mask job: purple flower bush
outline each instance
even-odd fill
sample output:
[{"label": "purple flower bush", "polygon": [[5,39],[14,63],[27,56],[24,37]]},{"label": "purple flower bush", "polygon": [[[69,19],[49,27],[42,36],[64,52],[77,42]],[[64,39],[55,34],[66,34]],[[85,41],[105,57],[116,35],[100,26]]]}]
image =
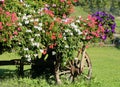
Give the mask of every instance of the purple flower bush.
[{"label": "purple flower bush", "polygon": [[98,22],[98,26],[103,26],[104,28],[104,35],[101,35],[101,37],[104,41],[107,37],[110,37],[114,32],[115,34],[115,29],[116,25],[114,16],[106,12],[102,11],[99,11],[91,15],[94,17],[96,17],[96,21]]}]

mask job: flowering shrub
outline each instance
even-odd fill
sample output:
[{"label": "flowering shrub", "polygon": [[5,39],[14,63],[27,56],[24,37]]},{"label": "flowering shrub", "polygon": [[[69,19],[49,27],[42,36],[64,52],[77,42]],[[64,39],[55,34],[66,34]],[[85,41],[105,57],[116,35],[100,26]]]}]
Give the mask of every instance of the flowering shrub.
[{"label": "flowering shrub", "polygon": [[55,16],[63,17],[67,16],[74,11],[72,1],[74,0],[62,0],[50,1],[44,0],[47,1],[47,4],[45,4],[46,7],[53,11],[54,11]]},{"label": "flowering shrub", "polygon": [[[18,13],[15,13],[7,11],[6,10],[9,9],[10,4],[9,5],[6,1],[6,6],[4,7],[4,11],[1,7],[0,12],[1,16],[0,27],[0,41],[2,44],[5,43],[10,45],[11,46],[13,42],[17,42],[16,45],[20,46],[20,55],[26,60],[30,61],[35,59],[36,57],[41,58],[41,55],[45,55],[47,56],[49,55],[49,51],[51,51],[52,55],[55,55],[60,54],[60,57],[64,64],[67,60],[74,58],[75,56],[73,53],[74,51],[79,49],[82,45],[87,43],[90,41],[94,41],[95,38],[103,39],[105,40],[107,36],[110,36],[110,34],[114,33],[115,25],[114,17],[111,15],[104,12],[98,12],[94,14],[90,15],[89,14],[87,19],[83,19],[82,17],[72,18],[74,17],[69,17],[69,14],[73,11],[73,7],[72,3],[77,2],[77,0],[58,0],[52,1],[48,0],[40,1],[32,1],[34,2],[28,1],[24,1],[20,0],[20,2],[16,1],[18,8],[11,7],[11,9]],[[10,3],[14,4],[14,2]]]},{"label": "flowering shrub", "polygon": [[96,17],[96,21],[98,22],[98,26],[101,27],[103,27],[103,33],[105,34],[101,35],[101,37],[104,41],[107,37],[109,37],[113,35],[111,34],[115,32],[115,29],[116,25],[114,16],[112,16],[112,15],[105,12],[99,11],[91,15],[94,17]]},{"label": "flowering shrub", "polygon": [[[44,8],[35,9],[34,11],[28,11],[27,10],[28,14],[19,14],[19,17],[21,21],[19,24],[19,25],[23,26],[24,32],[24,36],[22,38],[21,43],[20,41],[21,46],[20,55],[22,56],[29,61],[31,60],[31,58],[33,59],[37,57],[39,57],[40,58],[42,54],[45,55],[47,54],[49,48],[50,49],[52,50],[52,55],[54,55],[58,53],[62,53],[63,55],[61,57],[67,60],[68,55],[72,58],[73,53],[72,51],[76,50],[74,49],[79,49],[79,45],[80,47],[78,40],[79,40],[79,36],[74,29],[70,28],[71,27],[66,25],[70,23],[73,21],[73,18],[68,18],[66,17],[62,19],[59,17],[54,17],[55,14],[45,6]],[[27,6],[26,8],[28,8]],[[74,39],[74,43],[73,41]]]},{"label": "flowering shrub", "polygon": [[1,6],[0,9],[0,45],[4,47],[4,46],[7,47],[11,47],[11,48],[16,44],[14,43],[18,40],[19,34],[21,31],[21,29],[18,25],[18,18],[15,12],[13,12],[5,11]]}]

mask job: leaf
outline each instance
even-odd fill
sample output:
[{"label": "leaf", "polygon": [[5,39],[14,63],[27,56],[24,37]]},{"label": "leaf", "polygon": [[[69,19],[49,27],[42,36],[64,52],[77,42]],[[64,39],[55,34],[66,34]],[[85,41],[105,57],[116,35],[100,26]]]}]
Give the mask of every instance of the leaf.
[{"label": "leaf", "polygon": [[48,58],[48,54],[47,53],[44,59],[45,60]]},{"label": "leaf", "polygon": [[41,58],[42,54],[40,51],[38,54],[38,58]]}]

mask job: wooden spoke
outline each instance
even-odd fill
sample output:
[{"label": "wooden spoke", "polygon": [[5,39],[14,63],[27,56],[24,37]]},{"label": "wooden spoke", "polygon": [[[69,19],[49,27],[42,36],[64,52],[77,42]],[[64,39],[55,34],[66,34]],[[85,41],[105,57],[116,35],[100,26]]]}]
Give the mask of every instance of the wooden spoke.
[{"label": "wooden spoke", "polygon": [[82,68],[82,74],[88,79],[92,78],[91,77],[92,71],[92,65],[89,57],[87,53],[85,51],[85,55],[83,61],[83,66],[82,64],[83,68],[82,66],[83,70]]},{"label": "wooden spoke", "polygon": [[70,70],[68,70],[66,71],[60,72],[59,75],[70,73]]},{"label": "wooden spoke", "polygon": [[70,66],[66,66],[66,68],[70,70],[72,68]]},{"label": "wooden spoke", "polygon": [[69,65],[72,66],[71,60],[70,62],[69,60]]}]

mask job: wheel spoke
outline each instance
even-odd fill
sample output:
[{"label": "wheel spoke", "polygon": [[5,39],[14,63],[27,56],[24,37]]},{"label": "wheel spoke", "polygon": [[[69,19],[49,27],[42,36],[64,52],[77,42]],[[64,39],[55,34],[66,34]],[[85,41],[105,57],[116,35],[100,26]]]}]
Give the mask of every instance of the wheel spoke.
[{"label": "wheel spoke", "polygon": [[72,66],[71,61],[69,61],[69,65]]},{"label": "wheel spoke", "polygon": [[66,71],[60,72],[59,75],[70,73],[70,70],[68,70]]},{"label": "wheel spoke", "polygon": [[70,70],[72,68],[70,66],[66,66],[66,68]]}]

